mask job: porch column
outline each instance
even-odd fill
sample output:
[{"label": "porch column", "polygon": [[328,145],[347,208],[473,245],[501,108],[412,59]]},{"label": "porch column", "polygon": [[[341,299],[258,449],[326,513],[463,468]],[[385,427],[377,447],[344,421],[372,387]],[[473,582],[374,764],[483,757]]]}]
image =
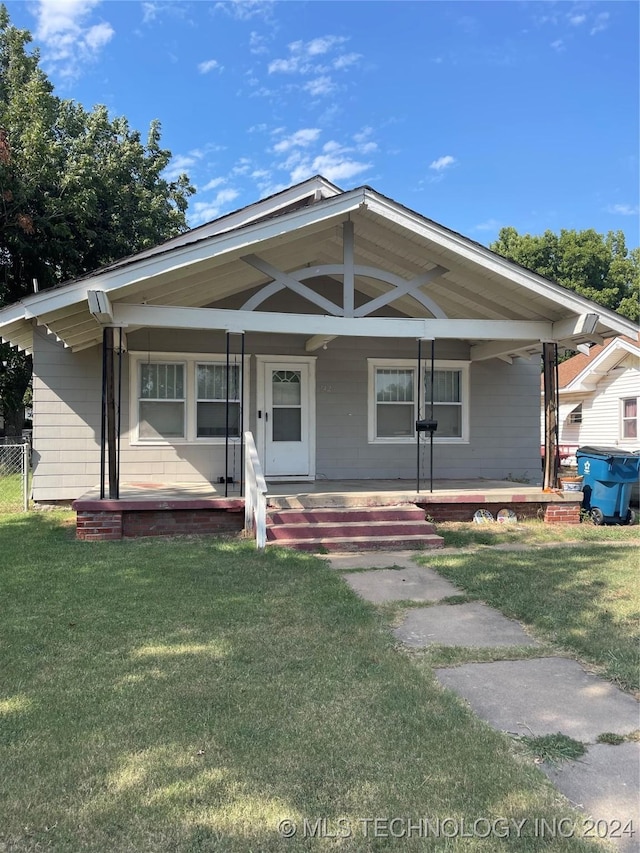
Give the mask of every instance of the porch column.
[{"label": "porch column", "polygon": [[557,344],[543,342],[543,381],[545,428],[545,437],[543,487],[544,492],[558,487],[559,464],[558,445],[558,381]]},{"label": "porch column", "polygon": [[116,407],[116,388],[114,354],[114,326],[103,327],[102,398],[100,474],[100,498],[104,500],[106,489],[106,479],[108,479],[108,499],[119,499],[119,451],[120,429],[121,379],[122,333],[121,329],[118,350],[118,402]]}]

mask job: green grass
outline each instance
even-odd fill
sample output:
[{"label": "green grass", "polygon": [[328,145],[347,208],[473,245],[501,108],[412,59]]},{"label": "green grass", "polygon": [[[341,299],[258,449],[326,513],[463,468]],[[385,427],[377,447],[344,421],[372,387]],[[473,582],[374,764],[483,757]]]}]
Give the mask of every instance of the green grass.
[{"label": "green grass", "polygon": [[[577,817],[518,746],[474,717],[461,701],[439,687],[432,674],[399,651],[381,614],[354,594],[335,571],[313,556],[273,550],[260,554],[248,543],[190,538],[88,543],[74,541],[69,514],[39,514],[0,517],[0,646],[0,849],[19,853],[38,850],[155,853],[197,851],[294,851],[336,849],[336,838],[304,838],[304,822],[325,818],[330,834],[345,819],[354,834],[339,844],[341,850],[540,850],[532,820]],[[362,819],[503,820],[523,821],[521,839],[512,831],[508,837],[394,838],[369,828],[364,838]],[[594,850],[596,845],[577,838],[556,838],[554,851]],[[278,836],[278,822],[287,817],[297,822],[299,834],[287,841]]]},{"label": "green grass", "polygon": [[541,521],[528,520],[510,524],[505,523],[479,524],[463,522],[437,523],[437,534],[443,537],[445,547],[495,546],[501,544],[508,544],[532,546],[563,542],[591,542],[596,544],[604,541],[621,542],[640,539],[640,528],[637,521],[634,525],[626,526],[609,525],[597,527],[589,519],[578,525],[552,525]]},{"label": "green grass", "polygon": [[522,736],[518,739],[525,747],[529,751],[539,760],[554,765],[559,765],[565,762],[581,758],[586,752],[586,746],[582,743],[558,731],[558,733],[539,736]]},{"label": "green grass", "polygon": [[481,600],[529,626],[537,636],[562,651],[567,650],[594,667],[625,690],[639,690],[640,659],[639,648],[640,608],[637,547],[623,545],[613,548],[609,544],[586,543],[572,547],[548,547],[517,551],[504,551],[483,548],[464,553],[422,556],[422,560],[471,596]]},{"label": "green grass", "polygon": [[10,474],[0,473],[0,513],[14,511],[19,511],[23,509],[23,488],[22,483],[23,481],[21,473]]}]

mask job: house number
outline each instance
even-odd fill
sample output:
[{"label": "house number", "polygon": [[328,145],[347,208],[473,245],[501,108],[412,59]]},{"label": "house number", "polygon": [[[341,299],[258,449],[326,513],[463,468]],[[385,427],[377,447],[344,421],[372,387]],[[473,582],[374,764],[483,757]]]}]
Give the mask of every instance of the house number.
[{"label": "house number", "polygon": [[334,389],[332,385],[328,384],[324,384],[320,386],[320,387],[321,392],[328,393],[332,393]]}]

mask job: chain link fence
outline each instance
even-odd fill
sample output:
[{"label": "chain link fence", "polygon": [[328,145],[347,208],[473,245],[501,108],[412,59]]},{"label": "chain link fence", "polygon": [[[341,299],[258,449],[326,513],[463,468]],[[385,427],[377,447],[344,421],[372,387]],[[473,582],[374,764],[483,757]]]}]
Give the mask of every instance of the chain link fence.
[{"label": "chain link fence", "polygon": [[30,446],[28,442],[18,443],[7,443],[11,440],[15,442],[15,439],[0,439],[0,512],[7,512],[26,511],[28,507],[28,487],[30,463]]}]

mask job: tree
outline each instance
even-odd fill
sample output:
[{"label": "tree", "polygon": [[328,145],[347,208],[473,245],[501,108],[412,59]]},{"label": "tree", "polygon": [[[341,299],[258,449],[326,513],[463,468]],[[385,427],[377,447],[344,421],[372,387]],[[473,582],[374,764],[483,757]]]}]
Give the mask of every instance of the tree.
[{"label": "tree", "polygon": [[559,234],[548,231],[541,235],[519,234],[514,227],[501,228],[498,239],[489,247],[495,252],[588,298],[629,318],[637,321],[640,316],[640,249],[627,250],[623,232],[608,232],[605,236],[592,229],[580,231],[562,229]]},{"label": "tree", "polygon": [[[103,105],[88,111],[76,102],[58,98],[39,64],[38,50],[27,52],[32,35],[11,25],[6,8],[0,5],[0,308],[33,292],[35,278],[40,291],[152,246],[187,229],[186,212],[189,196],[195,191],[185,174],[170,182],[162,176],[172,153],[160,147],[160,124],[153,121],[145,144],[124,117],[111,118]],[[29,363],[4,346],[0,348],[0,391],[7,432],[16,433],[21,429],[20,404],[30,377]]]}]

